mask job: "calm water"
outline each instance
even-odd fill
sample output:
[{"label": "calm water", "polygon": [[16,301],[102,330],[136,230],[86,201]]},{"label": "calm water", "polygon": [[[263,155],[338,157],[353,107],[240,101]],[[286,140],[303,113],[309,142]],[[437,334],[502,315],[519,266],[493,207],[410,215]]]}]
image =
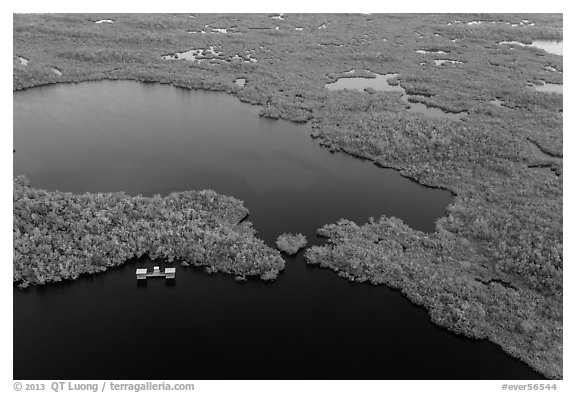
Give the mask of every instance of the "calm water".
[{"label": "calm water", "polygon": [[[396,85],[391,85],[388,81],[398,76],[398,74],[385,74],[383,75],[374,73],[375,78],[357,77],[349,77],[341,78],[334,82],[324,85],[331,91],[335,91],[347,89],[362,91],[367,88],[371,88],[377,91],[394,92],[400,92],[404,95],[400,99],[408,105],[408,112],[422,114],[427,117],[436,118],[443,118],[455,120],[459,120],[463,118],[467,115],[466,111],[455,113],[447,112],[435,107],[431,107],[419,102],[412,102],[409,100],[410,96],[406,94],[405,90],[400,84]],[[353,70],[344,74],[352,74]]]},{"label": "calm water", "polygon": [[563,56],[563,41],[561,40],[536,40],[533,42],[533,46],[545,50],[546,52],[558,55]]},{"label": "calm water", "polygon": [[[540,378],[533,371],[489,342],[463,339],[433,325],[425,311],[414,306],[397,291],[382,287],[351,283],[328,270],[307,266],[301,254],[287,258],[287,268],[273,284],[253,279],[241,285],[226,275],[208,275],[201,269],[178,267],[173,286],[162,280],[149,280],[145,286],[137,285],[134,275],[136,267],[152,267],[150,260],[131,261],[106,273],[58,284],[24,290],[14,289],[14,379],[348,379]],[[314,230],[343,216],[362,224],[370,216],[395,215],[417,229],[429,231],[452,198],[447,192],[419,186],[394,172],[339,153],[331,154],[309,137],[309,127],[259,118],[256,109],[223,94],[188,91],[167,86],[109,81],[37,88],[14,94],[14,174],[26,174],[35,187],[79,192],[123,190],[132,194],[166,194],[172,191],[208,188],[242,199],[251,212],[250,219],[269,246],[281,232],[303,232],[314,245],[319,243]]]}]

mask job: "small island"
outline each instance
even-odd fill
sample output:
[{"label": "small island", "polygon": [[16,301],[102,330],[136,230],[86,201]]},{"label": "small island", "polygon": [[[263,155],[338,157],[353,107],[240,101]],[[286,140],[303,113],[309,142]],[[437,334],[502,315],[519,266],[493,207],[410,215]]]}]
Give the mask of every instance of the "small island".
[{"label": "small island", "polygon": [[278,249],[284,252],[289,255],[293,255],[297,253],[301,249],[305,247],[307,243],[306,237],[300,233],[296,234],[284,233],[277,238],[276,244]]}]

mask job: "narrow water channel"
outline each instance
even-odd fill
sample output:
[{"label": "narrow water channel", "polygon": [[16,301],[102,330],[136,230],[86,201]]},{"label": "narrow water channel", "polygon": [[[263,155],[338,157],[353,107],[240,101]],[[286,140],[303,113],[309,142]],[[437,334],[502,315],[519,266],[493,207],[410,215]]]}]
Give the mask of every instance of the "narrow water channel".
[{"label": "narrow water channel", "polygon": [[[160,261],[138,260],[98,275],[81,277],[77,280],[23,290],[14,288],[14,379],[448,379],[541,378],[526,365],[509,356],[491,342],[464,339],[432,324],[425,310],[414,306],[401,294],[386,287],[352,283],[327,270],[306,265],[301,254],[286,258],[287,266],[276,281],[269,284],[253,278],[242,284],[225,275],[209,275],[201,269],[178,267],[174,284],[152,279],[144,285],[137,285],[134,275],[136,267],[166,266]],[[341,217],[361,223],[383,214],[399,217],[414,228],[430,232],[452,198],[447,191],[426,188],[385,169],[341,153],[332,154],[310,138],[308,126],[260,118],[256,109],[224,94],[189,91],[168,86],[124,81],[106,81],[35,88],[14,94],[14,174],[27,174],[33,187],[78,192],[124,191],[130,194],[167,194],[174,191],[209,188],[243,200],[260,237],[271,246],[281,232],[302,232],[312,244],[320,244],[314,230]]]}]

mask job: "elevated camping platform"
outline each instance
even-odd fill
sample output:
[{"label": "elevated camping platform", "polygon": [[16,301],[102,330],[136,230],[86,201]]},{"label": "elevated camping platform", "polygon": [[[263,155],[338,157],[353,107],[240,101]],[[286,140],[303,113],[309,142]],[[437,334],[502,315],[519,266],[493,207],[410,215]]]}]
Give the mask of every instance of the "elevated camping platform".
[{"label": "elevated camping platform", "polygon": [[136,269],[136,276],[137,280],[145,280],[149,277],[163,277],[167,279],[174,279],[176,270],[175,268],[165,268],[164,272],[161,272],[159,266],[154,266],[152,272],[148,272],[148,269]]}]

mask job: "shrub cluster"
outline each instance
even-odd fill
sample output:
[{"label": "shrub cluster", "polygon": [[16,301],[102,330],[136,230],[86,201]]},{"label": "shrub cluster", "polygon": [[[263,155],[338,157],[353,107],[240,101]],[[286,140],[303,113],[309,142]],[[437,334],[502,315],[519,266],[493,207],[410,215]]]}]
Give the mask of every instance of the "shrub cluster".
[{"label": "shrub cluster", "polygon": [[13,229],[14,249],[13,280],[23,287],[30,285],[77,278],[80,274],[101,272],[110,267],[118,265],[133,257],[139,257],[146,254],[152,258],[161,258],[171,262],[177,260],[194,265],[208,267],[210,271],[233,274],[238,277],[257,276],[265,280],[274,279],[285,266],[279,252],[266,246],[263,241],[255,237],[255,232],[248,222],[241,222],[249,213],[241,202],[231,197],[222,196],[211,190],[175,193],[165,197],[155,197],[129,196],[123,193],[77,194],[39,190],[29,186],[25,178],[19,177],[14,180],[13,209]]},{"label": "shrub cluster", "polygon": [[290,255],[296,254],[299,250],[306,246],[307,242],[306,237],[302,234],[293,234],[285,233],[280,235],[277,239],[276,244],[278,249]]}]

